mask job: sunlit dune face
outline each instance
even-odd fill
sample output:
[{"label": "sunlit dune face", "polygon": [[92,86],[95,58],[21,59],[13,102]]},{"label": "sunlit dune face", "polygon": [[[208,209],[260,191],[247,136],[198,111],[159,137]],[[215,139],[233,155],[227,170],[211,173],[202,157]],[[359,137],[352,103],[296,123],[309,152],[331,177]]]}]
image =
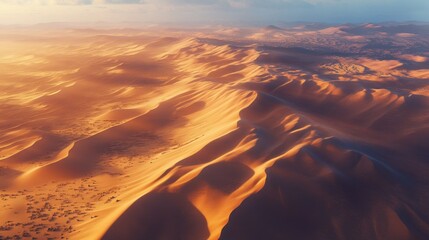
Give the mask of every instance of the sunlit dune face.
[{"label": "sunlit dune face", "polygon": [[424,69],[426,70],[421,69],[423,70],[414,70],[409,72],[409,75],[412,77],[422,79],[429,79],[429,69]]},{"label": "sunlit dune face", "polygon": [[411,61],[422,63],[428,61],[428,58],[424,56],[417,55],[405,54],[406,55],[401,55],[400,58]]},{"label": "sunlit dune face", "polygon": [[381,25],[365,25],[354,31],[351,27],[329,27],[317,30],[300,27],[290,29],[273,26],[247,29],[218,27],[189,31],[156,28],[140,29],[42,29],[0,30],[0,196],[3,206],[0,210],[0,237],[95,239],[318,239],[322,236],[328,239],[418,239],[426,236],[427,187],[428,112],[428,72],[425,54],[417,54],[414,46],[427,44],[424,35],[402,36],[405,40],[377,32]]},{"label": "sunlit dune face", "polygon": [[397,60],[381,60],[367,59],[363,59],[359,61],[359,62],[366,67],[371,70],[380,73],[387,73],[403,65],[404,64]]},{"label": "sunlit dune face", "polygon": [[399,37],[408,38],[415,37],[416,35],[417,34],[407,33],[399,33],[395,35]]},{"label": "sunlit dune face", "polygon": [[345,36],[344,38],[351,41],[356,42],[366,42],[369,40],[363,36]]}]

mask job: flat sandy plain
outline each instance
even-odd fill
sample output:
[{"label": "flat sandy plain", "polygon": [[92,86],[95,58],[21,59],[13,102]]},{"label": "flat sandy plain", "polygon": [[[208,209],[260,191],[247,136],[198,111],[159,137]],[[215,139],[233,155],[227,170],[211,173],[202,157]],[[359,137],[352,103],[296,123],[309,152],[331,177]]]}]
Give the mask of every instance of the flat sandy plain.
[{"label": "flat sandy plain", "polygon": [[284,27],[247,28],[213,27],[195,29],[143,28],[84,28],[50,25],[0,27],[0,239],[217,239],[368,240],[429,239],[429,26],[415,23],[377,25],[373,24],[332,26],[309,24]]}]

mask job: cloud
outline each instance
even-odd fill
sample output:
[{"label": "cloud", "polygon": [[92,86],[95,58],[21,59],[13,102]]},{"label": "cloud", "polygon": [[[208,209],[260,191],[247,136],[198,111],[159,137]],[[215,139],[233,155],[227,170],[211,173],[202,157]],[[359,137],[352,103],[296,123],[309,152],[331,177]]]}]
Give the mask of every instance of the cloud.
[{"label": "cloud", "polygon": [[[79,14],[86,17],[78,17],[76,21],[85,21],[91,14],[85,13],[92,11],[97,12],[93,9],[102,7],[109,10],[98,14],[97,19],[108,21],[119,21],[118,19],[126,21],[138,21],[156,23],[160,22],[208,24],[232,24],[236,23],[243,24],[272,24],[281,22],[298,21],[326,22],[330,23],[351,22],[408,21],[412,20],[429,21],[429,0],[299,0],[0,0],[0,6],[4,4],[15,5],[19,7],[25,6],[33,8],[34,16],[44,21],[50,18],[49,14],[54,15],[61,21],[61,17],[53,9],[51,14],[44,7],[36,11],[36,6],[64,7],[74,5],[82,7]],[[2,8],[3,12],[10,13],[12,6]],[[3,14],[0,18],[10,22]],[[8,18],[16,19],[11,12]],[[15,11],[20,11],[17,7]],[[69,7],[67,11],[72,11]],[[95,8],[90,10],[85,8]]]},{"label": "cloud", "polygon": [[310,2],[303,0],[268,0],[264,1],[258,0],[227,0],[228,4],[232,7],[241,8],[307,8],[315,6]]},{"label": "cloud", "polygon": [[216,5],[222,2],[223,1],[215,0],[157,0],[159,1],[156,0],[152,1],[155,4],[164,4],[181,5]]},{"label": "cloud", "polygon": [[107,4],[141,4],[146,3],[142,0],[104,0],[103,2]]},{"label": "cloud", "polygon": [[39,5],[43,6],[50,5],[57,5],[61,6],[74,5],[83,5],[104,4],[141,4],[145,2],[142,0],[0,0],[0,4],[7,5]]},{"label": "cloud", "polygon": [[[235,8],[239,9],[246,8],[282,8],[286,7],[293,8],[303,8],[312,7],[313,3],[309,0],[149,0],[149,2],[155,5],[170,5],[178,7],[183,6],[214,6],[226,8]],[[317,0],[320,1],[327,1],[325,0]],[[318,1],[314,0],[312,1]]]},{"label": "cloud", "polygon": [[162,7],[189,7],[210,6],[221,9],[273,9],[282,10],[306,8],[312,8],[316,6],[328,5],[333,7],[344,6],[353,6],[362,7],[370,5],[383,6],[390,8],[400,7],[405,9],[414,8],[418,8],[423,6],[427,6],[429,1],[425,0],[410,0],[406,1],[400,0],[0,0],[0,4],[25,5],[25,4],[36,5],[80,5],[103,4],[139,4],[148,3],[155,6]]},{"label": "cloud", "polygon": [[[92,0],[55,0],[54,3],[54,4],[61,5],[87,5],[92,4]],[[50,3],[47,0],[48,4]]]}]

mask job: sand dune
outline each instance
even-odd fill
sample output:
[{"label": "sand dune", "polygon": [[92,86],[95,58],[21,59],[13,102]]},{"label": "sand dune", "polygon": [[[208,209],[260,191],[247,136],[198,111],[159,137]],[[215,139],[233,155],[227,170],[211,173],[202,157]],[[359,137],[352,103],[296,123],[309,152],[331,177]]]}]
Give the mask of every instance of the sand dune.
[{"label": "sand dune", "polygon": [[429,114],[427,53],[417,53],[414,44],[427,44],[425,33],[418,27],[404,35],[402,26],[322,26],[318,29],[303,27],[293,29],[273,26],[255,29],[221,28],[190,31],[154,29],[113,30],[69,29],[1,30],[0,83],[0,183],[2,206],[0,213],[0,238],[145,239],[427,239],[429,235],[428,180]]}]

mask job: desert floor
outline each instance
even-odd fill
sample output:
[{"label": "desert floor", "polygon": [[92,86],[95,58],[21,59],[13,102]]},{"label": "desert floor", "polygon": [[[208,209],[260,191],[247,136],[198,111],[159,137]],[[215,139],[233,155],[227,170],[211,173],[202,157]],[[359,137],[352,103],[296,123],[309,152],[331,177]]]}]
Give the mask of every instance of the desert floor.
[{"label": "desert floor", "polygon": [[429,27],[425,25],[367,25],[332,26],[307,25],[290,27],[241,28],[213,27],[194,29],[143,28],[139,29],[78,28],[43,25],[28,27],[0,27],[0,239],[237,239],[297,239],[301,240],[336,239],[429,239]]}]

